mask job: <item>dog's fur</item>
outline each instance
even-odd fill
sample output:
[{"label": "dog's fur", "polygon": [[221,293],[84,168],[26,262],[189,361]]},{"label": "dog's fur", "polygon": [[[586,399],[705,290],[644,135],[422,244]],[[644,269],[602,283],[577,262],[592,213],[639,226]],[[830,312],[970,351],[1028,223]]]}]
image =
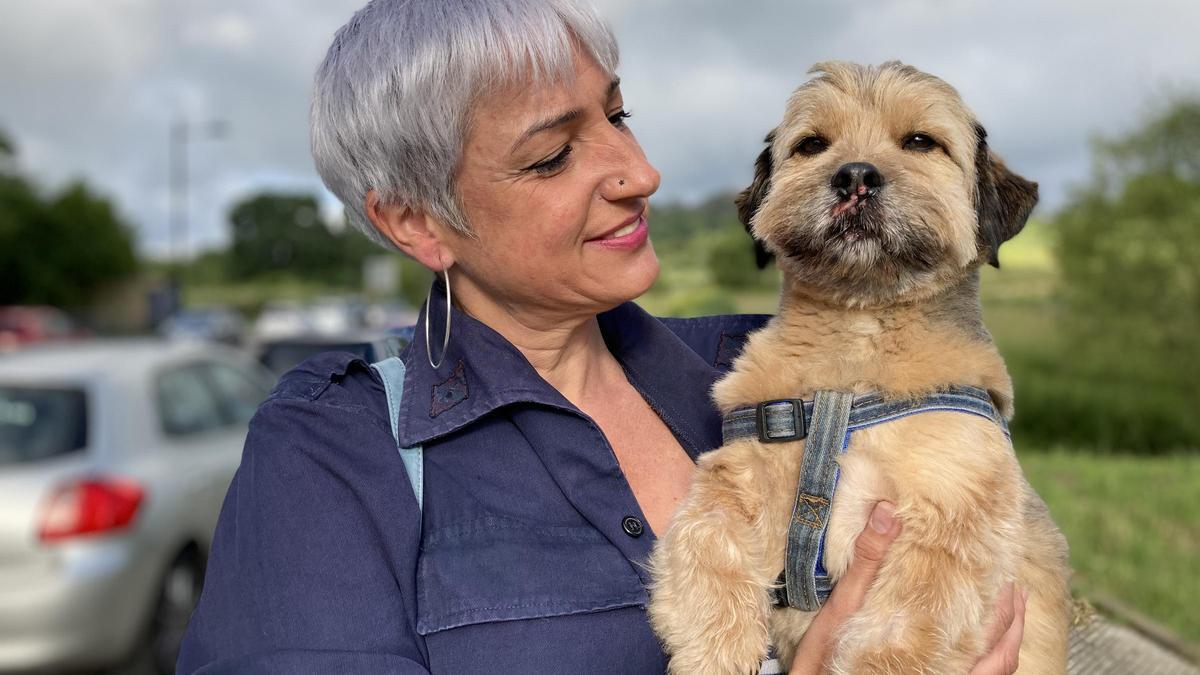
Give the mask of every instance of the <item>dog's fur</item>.
[{"label": "dog's fur", "polygon": [[[984,388],[1005,417],[1012,416],[1012,387],[1007,371],[983,324],[978,299],[979,267],[997,263],[997,248],[1021,229],[1037,198],[1037,185],[1011,173],[986,145],[986,134],[951,86],[932,76],[893,61],[874,68],[828,61],[790,98],[783,121],[768,137],[753,183],[737,199],[741,218],[767,255],[775,256],[784,278],[780,311],[767,327],[752,336],[733,369],[713,390],[721,412],[778,398],[807,398],[824,389],[914,398],[953,384]],[[1006,436],[995,423],[960,412],[927,412],[857,431],[840,461],[841,475],[831,512],[824,563],[835,580],[845,573],[873,502],[890,500],[903,527],[864,603],[837,636],[830,665],[833,673],[967,673],[986,649],[985,636],[1001,586],[1014,579],[1030,592],[1019,673],[1064,673],[1070,608],[1066,542],[1023,476]],[[701,457],[690,493],[652,555],[653,584],[649,615],[671,657],[671,673],[755,673],[770,641],[786,666],[814,614],[792,609],[771,609],[767,591],[782,570],[803,442],[768,444],[740,439]],[[850,162],[870,162],[886,181],[875,195],[849,210],[830,183],[838,168]],[[803,151],[798,147],[811,136],[824,140],[823,152]],[[916,132],[936,141],[932,149],[907,142]]]}]

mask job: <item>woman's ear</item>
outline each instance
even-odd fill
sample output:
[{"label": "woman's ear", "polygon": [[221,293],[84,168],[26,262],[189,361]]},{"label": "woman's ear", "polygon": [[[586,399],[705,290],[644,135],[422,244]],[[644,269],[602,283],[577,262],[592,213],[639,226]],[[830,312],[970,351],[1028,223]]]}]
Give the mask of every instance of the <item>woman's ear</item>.
[{"label": "woman's ear", "polygon": [[405,205],[385,202],[375,190],[370,190],[365,197],[365,211],[374,228],[404,253],[431,270],[437,272],[454,265],[454,254],[444,242],[449,235],[449,228],[425,212]]}]

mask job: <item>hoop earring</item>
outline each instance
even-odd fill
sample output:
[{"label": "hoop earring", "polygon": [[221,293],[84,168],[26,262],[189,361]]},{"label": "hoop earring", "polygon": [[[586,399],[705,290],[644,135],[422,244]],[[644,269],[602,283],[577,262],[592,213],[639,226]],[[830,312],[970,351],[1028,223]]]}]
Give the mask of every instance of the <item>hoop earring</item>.
[{"label": "hoop earring", "polygon": [[451,308],[452,302],[450,286],[448,275],[448,267],[442,270],[444,276],[447,301],[446,309],[445,328],[445,334],[439,360],[435,365],[432,357],[430,345],[430,330],[429,326],[430,316],[430,303],[432,291],[432,284],[427,294],[426,305],[426,313],[425,334],[427,358],[432,368],[436,371],[443,362],[450,337],[451,321]]}]

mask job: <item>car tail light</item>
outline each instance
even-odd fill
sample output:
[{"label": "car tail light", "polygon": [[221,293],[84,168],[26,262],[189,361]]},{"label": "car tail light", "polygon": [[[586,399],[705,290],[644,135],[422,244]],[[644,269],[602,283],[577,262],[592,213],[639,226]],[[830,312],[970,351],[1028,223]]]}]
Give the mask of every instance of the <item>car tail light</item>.
[{"label": "car tail light", "polygon": [[138,484],[128,479],[112,478],[88,478],[69,483],[59,487],[52,496],[43,515],[39,533],[40,539],[45,542],[56,541],[72,537],[110,532],[126,527],[134,520],[144,496],[144,489]]}]

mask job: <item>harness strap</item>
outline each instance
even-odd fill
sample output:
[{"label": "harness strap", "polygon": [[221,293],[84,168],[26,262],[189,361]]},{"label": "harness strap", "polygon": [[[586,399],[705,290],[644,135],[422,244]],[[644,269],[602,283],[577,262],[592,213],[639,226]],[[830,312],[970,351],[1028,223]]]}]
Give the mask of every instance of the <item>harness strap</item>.
[{"label": "harness strap", "polygon": [[836,458],[840,454],[845,442],[853,398],[851,392],[819,391],[815,395],[811,424],[804,450],[794,506],[787,538],[787,557],[784,572],[784,589],[788,604],[807,611],[817,610],[831,592],[832,584],[823,569],[818,572],[817,567],[822,556],[823,542],[838,474]]},{"label": "harness strap", "polygon": [[[984,389],[968,386],[951,386],[941,391],[915,399],[887,399],[876,393],[854,398],[848,430],[854,431],[910,414],[938,410],[951,410],[982,416],[1002,427],[1007,435],[1007,425],[994,406],[989,394]],[[779,399],[760,403],[753,407],[739,408],[725,415],[722,422],[723,441],[727,443],[750,436],[764,443],[783,442],[805,439],[813,415],[813,402],[796,399]]]},{"label": "harness strap", "polygon": [[423,450],[421,445],[409,448],[399,448],[398,419],[404,387],[405,365],[399,357],[392,356],[374,363],[369,366],[379,374],[383,382],[388,403],[391,430],[396,443],[419,508],[423,508]]},{"label": "harness strap", "polygon": [[914,414],[935,411],[955,411],[984,417],[994,422],[1008,435],[1007,425],[985,390],[968,386],[951,386],[941,391],[916,399],[888,399],[877,393],[856,397],[847,392],[817,391],[813,403],[797,399],[782,399],[762,402],[755,406],[735,410],[723,417],[722,430],[725,444],[750,437],[766,444],[806,439],[791,522],[789,526],[785,567],[772,590],[773,604],[811,611],[818,609],[832,591],[832,583],[824,566],[824,547],[830,511],[839,473],[836,458],[847,449],[851,432]]}]

